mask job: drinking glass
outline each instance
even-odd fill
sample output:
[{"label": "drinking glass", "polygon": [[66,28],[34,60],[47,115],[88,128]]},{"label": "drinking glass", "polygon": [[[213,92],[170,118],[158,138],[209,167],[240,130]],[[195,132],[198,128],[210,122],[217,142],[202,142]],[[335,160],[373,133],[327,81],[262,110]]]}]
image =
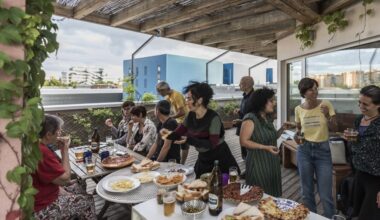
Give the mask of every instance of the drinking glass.
[{"label": "drinking glass", "polygon": [[234,183],[238,181],[238,170],[236,166],[233,166],[229,168],[229,183]]},{"label": "drinking glass", "polygon": [[114,141],[112,138],[112,136],[106,136],[106,142],[108,150],[110,151],[111,155],[114,155],[116,151]]},{"label": "drinking glass", "polygon": [[351,142],[355,142],[357,141],[357,137],[359,133],[355,129],[351,128],[347,128],[344,133],[345,133],[345,135],[347,139],[347,141]]},{"label": "drinking glass", "polygon": [[91,157],[86,157],[85,159],[85,163],[86,169],[88,174],[93,174],[95,173],[96,159],[97,158]]},{"label": "drinking glass", "polygon": [[176,159],[170,159],[168,160],[169,166],[170,169],[174,169],[176,166]]},{"label": "drinking glass", "polygon": [[82,148],[76,148],[75,150],[74,148],[74,153],[76,158],[76,162],[81,162],[83,161],[84,153],[84,149]]},{"label": "drinking glass", "polygon": [[175,194],[172,192],[168,192],[163,195],[164,211],[164,216],[169,216],[173,214],[175,210],[175,203],[176,199],[175,198]]}]

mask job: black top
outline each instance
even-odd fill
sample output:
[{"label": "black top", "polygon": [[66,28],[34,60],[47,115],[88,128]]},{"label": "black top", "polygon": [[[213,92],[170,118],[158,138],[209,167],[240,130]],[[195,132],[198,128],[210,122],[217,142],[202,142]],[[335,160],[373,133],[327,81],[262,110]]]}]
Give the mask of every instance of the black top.
[{"label": "black top", "polygon": [[[254,90],[252,89],[248,94],[244,93],[243,92],[243,97],[241,101],[239,115],[239,119],[243,119],[244,117],[248,112],[247,107],[248,109],[248,102],[250,97],[253,93]],[[240,136],[241,123],[239,123],[238,125],[237,123],[236,135]]]},{"label": "black top", "polygon": [[[352,143],[352,149],[353,163],[355,168],[363,172],[365,172],[375,176],[380,176],[380,117],[371,122],[369,126],[365,130],[362,135],[358,135],[358,141]],[[355,129],[359,130],[360,123],[363,116],[364,115],[360,115],[355,121]]]},{"label": "black top", "polygon": [[[164,144],[164,141],[161,136],[160,131],[163,128],[173,131],[177,128],[178,124],[176,120],[171,118],[169,118],[163,123],[159,122],[157,126],[157,138],[156,142],[157,146],[156,151],[153,156],[154,159],[157,159]],[[180,161],[180,146],[176,144],[172,143],[169,150],[166,156],[162,162],[166,162],[170,159],[176,159],[177,163],[181,162]]]}]

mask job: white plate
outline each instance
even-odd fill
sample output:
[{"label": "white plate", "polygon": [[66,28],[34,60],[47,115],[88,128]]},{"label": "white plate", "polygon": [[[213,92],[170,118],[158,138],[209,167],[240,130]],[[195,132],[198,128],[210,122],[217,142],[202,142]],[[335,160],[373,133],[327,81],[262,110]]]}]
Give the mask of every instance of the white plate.
[{"label": "white plate", "polygon": [[158,183],[157,183],[156,179],[157,181],[158,176],[153,179],[153,181],[158,187],[163,188],[170,189],[174,188],[178,185],[181,184],[186,181],[186,175],[183,174],[182,176],[183,176],[182,182],[175,184],[166,185],[162,185]]},{"label": "white plate", "polygon": [[[139,187],[141,184],[139,180],[131,177],[123,176],[113,176],[108,178],[102,183],[102,187],[107,191],[112,192],[128,192],[133,190]],[[116,182],[121,180],[129,180],[133,182],[133,187],[129,189],[123,190],[118,190],[112,189],[111,184],[115,183]]]},{"label": "white plate", "polygon": [[[160,175],[160,173],[155,171],[147,171],[139,173],[133,175],[132,177],[137,179],[142,183],[148,183],[152,182],[154,178]],[[141,176],[146,174],[152,176],[152,180],[147,182],[143,182],[138,178]]]},{"label": "white plate", "polygon": [[233,210],[237,207],[231,207],[227,209],[224,209],[218,216],[217,220],[222,220],[224,216],[229,215],[233,215]]}]

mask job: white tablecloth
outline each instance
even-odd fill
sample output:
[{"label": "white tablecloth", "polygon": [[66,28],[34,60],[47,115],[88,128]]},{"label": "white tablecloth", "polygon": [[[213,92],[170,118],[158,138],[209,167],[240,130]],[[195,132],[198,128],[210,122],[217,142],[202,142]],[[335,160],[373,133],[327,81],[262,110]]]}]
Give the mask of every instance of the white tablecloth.
[{"label": "white tablecloth", "polygon": [[[158,205],[156,199],[151,199],[147,201],[139,204],[132,207],[132,220],[178,220],[191,219],[193,218],[183,216],[181,212],[181,206],[176,202],[175,213],[168,217],[163,216],[163,205]],[[320,215],[311,212],[308,217],[308,220],[328,220],[328,219]],[[211,220],[213,219],[215,220],[219,218],[216,216],[210,216],[209,212],[207,207],[201,218],[197,218],[199,219]],[[238,205],[227,201],[224,201],[223,206],[223,210],[233,207]],[[264,195],[264,198],[268,196]]]}]

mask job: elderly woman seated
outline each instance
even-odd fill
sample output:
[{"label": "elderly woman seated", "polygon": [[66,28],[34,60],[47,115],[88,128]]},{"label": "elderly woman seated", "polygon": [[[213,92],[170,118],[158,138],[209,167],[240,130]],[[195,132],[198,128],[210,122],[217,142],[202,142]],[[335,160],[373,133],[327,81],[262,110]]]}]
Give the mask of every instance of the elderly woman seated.
[{"label": "elderly woman seated", "polygon": [[[38,165],[36,172],[32,175],[34,188],[38,189],[38,193],[35,195],[34,214],[35,219],[69,219],[73,218],[86,219],[96,219],[95,212],[95,207],[93,197],[89,195],[76,183],[70,180],[70,169],[68,148],[70,143],[70,139],[59,138],[63,122],[61,118],[51,115],[45,115],[40,134],[40,143],[39,147],[42,154],[42,158]],[[54,144],[61,149],[62,160],[60,162],[51,148]]]},{"label": "elderly woman seated", "polygon": [[150,147],[155,143],[157,135],[156,128],[154,124],[151,120],[147,118],[147,112],[145,106],[134,106],[131,111],[131,119],[132,119],[129,123],[127,141],[127,147],[138,153],[139,153],[145,156],[149,151]]}]

